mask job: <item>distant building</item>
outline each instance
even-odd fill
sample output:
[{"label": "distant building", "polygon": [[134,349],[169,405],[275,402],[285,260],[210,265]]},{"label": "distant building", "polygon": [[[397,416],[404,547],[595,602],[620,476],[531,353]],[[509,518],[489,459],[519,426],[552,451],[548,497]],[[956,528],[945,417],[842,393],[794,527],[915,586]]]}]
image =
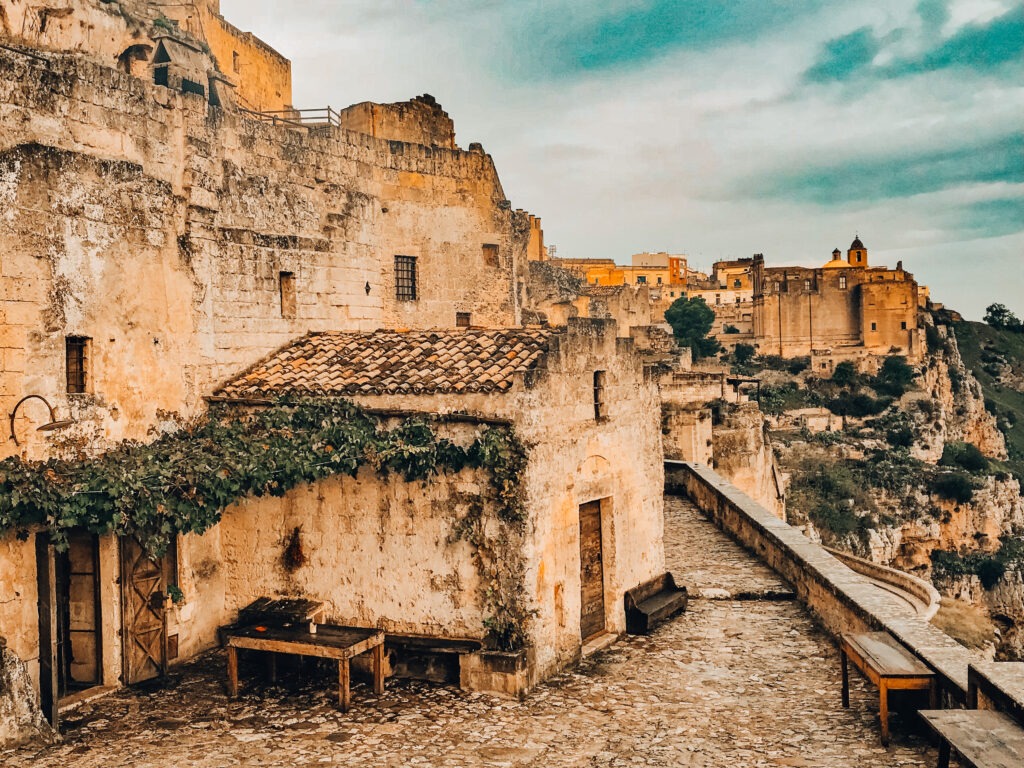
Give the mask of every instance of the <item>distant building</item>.
[{"label": "distant building", "polygon": [[837,362],[899,353],[914,362],[922,356],[921,331],[918,321],[919,287],[912,274],[904,270],[900,261],[895,269],[869,266],[868,251],[858,236],[850,246],[845,259],[837,248],[831,260],[819,268],[789,267],[765,267],[763,255],[755,255],[752,266],[753,312],[753,339],[759,353],[788,357],[811,356],[815,373],[829,374]]}]

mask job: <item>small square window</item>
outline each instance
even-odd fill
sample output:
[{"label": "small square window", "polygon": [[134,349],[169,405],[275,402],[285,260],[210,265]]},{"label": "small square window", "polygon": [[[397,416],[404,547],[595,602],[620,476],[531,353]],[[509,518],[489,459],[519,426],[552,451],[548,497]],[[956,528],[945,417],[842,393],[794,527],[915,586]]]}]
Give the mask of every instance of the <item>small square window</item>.
[{"label": "small square window", "polygon": [[637,284],[646,284],[647,280],[646,276],[638,276],[636,280]]},{"label": "small square window", "polygon": [[396,298],[400,301],[414,301],[418,299],[417,286],[417,258],[411,256],[395,255]]},{"label": "small square window", "polygon": [[873,331],[877,331],[877,323],[873,323],[875,322],[871,323],[871,330]]},{"label": "small square window", "polygon": [[89,339],[84,337],[67,337],[66,342],[66,390],[68,394],[83,394],[87,393],[88,375],[88,361]]},{"label": "small square window", "polygon": [[467,328],[471,326],[471,313],[461,313],[456,313],[456,327],[463,328]]},{"label": "small square window", "polygon": [[839,288],[843,290],[847,288],[847,276],[839,276]]},{"label": "small square window", "polygon": [[294,273],[283,271],[279,273],[279,289],[281,317],[288,319],[294,319],[297,315],[297,293],[296,282]]}]

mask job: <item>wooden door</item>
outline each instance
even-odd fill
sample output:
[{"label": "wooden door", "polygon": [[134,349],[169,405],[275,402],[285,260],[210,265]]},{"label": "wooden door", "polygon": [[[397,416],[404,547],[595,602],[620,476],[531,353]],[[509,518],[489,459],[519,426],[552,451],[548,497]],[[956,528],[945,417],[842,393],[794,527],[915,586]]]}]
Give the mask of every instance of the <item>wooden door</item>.
[{"label": "wooden door", "polygon": [[605,630],[604,583],[600,502],[591,502],[580,506],[581,613],[581,636],[584,641]]},{"label": "wooden door", "polygon": [[129,685],[160,677],[165,673],[167,664],[167,646],[164,565],[161,559],[153,560],[135,539],[124,537],[121,541],[121,573],[122,577],[124,682]]},{"label": "wooden door", "polygon": [[36,547],[39,629],[40,699],[43,713],[52,726],[58,727],[59,679],[56,580],[55,555],[53,547],[47,535],[40,533],[35,538]]}]

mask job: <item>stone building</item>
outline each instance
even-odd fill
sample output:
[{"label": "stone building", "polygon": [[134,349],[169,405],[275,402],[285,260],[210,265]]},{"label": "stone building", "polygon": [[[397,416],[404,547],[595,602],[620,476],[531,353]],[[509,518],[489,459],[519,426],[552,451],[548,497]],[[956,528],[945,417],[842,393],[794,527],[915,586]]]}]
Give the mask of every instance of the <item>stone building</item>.
[{"label": "stone building", "polygon": [[753,338],[759,353],[787,357],[812,356],[815,373],[829,375],[838,361],[849,360],[859,363],[872,356],[900,354],[912,361],[919,360],[923,354],[922,333],[918,320],[919,288],[912,275],[904,270],[900,262],[895,269],[869,266],[868,250],[858,237],[853,242],[844,260],[839,250],[834,251],[831,260],[820,268],[786,267],[766,267],[762,256],[756,255],[753,262]]},{"label": "stone building", "polygon": [[[315,374],[360,371],[364,387],[355,392],[314,379],[318,396],[348,395],[373,409],[421,414],[458,441],[493,423],[513,426],[529,447],[527,521],[520,547],[502,554],[521,562],[530,651],[503,673],[480,655],[465,659],[459,674],[472,687],[519,691],[577,657],[585,635],[623,631],[622,591],[662,571],[662,483],[658,391],[633,343],[609,320],[564,319],[561,328],[525,329],[529,254],[544,253],[539,220],[510,206],[491,159],[478,144],[458,148],[451,119],[429,96],[398,104],[360,104],[318,123],[276,114],[290,99],[286,67],[268,53],[265,68],[250,61],[266,48],[218,20],[216,3],[182,6],[173,26],[155,3],[122,2],[117,13],[101,0],[79,0],[44,24],[34,5],[4,3],[3,30],[15,40],[0,55],[0,410],[14,413],[12,438],[0,444],[0,460],[93,457],[127,441],[147,442],[202,414],[218,386],[221,398],[257,400],[252,377],[260,360],[308,345],[433,358],[435,368],[405,371],[406,389],[362,357],[335,357]],[[467,548],[446,537],[482,481],[470,468],[431,489],[366,472],[297,489],[284,498],[242,501],[204,536],[181,536],[163,560],[156,563],[129,537],[75,530],[66,553],[56,552],[39,524],[0,533],[0,593],[0,630],[50,702],[79,688],[137,683],[215,643],[216,628],[255,592],[321,592],[337,620],[485,643],[483,588]],[[584,627],[580,539],[581,507],[592,539],[599,532],[604,554]],[[285,577],[279,570],[281,536],[298,527],[312,537],[315,568]],[[295,392],[298,379],[269,381],[274,395]],[[319,544],[339,547],[363,559],[333,560]],[[221,70],[238,42],[238,78]],[[180,605],[162,604],[168,584],[182,590]],[[482,369],[484,341],[502,354]],[[618,312],[598,296],[605,318]],[[60,420],[64,430],[40,432]]]}]

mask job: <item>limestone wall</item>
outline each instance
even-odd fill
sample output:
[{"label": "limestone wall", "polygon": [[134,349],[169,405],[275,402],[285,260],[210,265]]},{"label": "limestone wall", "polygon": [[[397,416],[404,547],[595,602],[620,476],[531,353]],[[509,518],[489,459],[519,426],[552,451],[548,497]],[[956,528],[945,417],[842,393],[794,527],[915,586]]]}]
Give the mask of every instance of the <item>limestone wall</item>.
[{"label": "limestone wall", "polygon": [[454,123],[431,95],[423,95],[409,101],[392,104],[360,103],[341,110],[340,123],[343,128],[387,140],[405,142],[447,149],[456,149]]},{"label": "limestone wall", "polygon": [[[472,324],[501,327],[519,323],[517,287],[529,236],[528,217],[512,215],[489,156],[378,139],[338,129],[294,130],[258,123],[209,106],[200,96],[177,93],[76,58],[54,57],[49,66],[15,53],[0,52],[0,268],[3,278],[0,299],[5,318],[0,347],[0,406],[10,408],[22,394],[39,393],[83,423],[76,438],[96,448],[104,439],[141,438],[158,419],[157,411],[193,414],[214,385],[308,330],[455,326],[457,312],[470,313]],[[63,397],[65,336],[90,338],[90,395]],[[417,258],[417,301],[399,301],[395,292],[395,255]],[[294,314],[282,311],[280,273],[292,273],[297,291]],[[29,413],[22,429],[27,438],[41,415]]]},{"label": "limestone wall", "polygon": [[[423,484],[406,482],[399,477],[382,481],[366,468],[356,478],[336,477],[294,490],[283,498],[249,499],[228,510],[219,526],[220,564],[224,592],[222,624],[235,620],[238,609],[262,596],[303,596],[326,601],[329,620],[351,626],[379,627],[392,632],[479,638],[484,636],[483,592],[469,543],[455,539],[455,526],[469,510],[469,503],[487,480],[484,472],[467,470],[455,477],[440,475]],[[306,562],[291,572],[285,567],[283,555],[296,528]]]}]

